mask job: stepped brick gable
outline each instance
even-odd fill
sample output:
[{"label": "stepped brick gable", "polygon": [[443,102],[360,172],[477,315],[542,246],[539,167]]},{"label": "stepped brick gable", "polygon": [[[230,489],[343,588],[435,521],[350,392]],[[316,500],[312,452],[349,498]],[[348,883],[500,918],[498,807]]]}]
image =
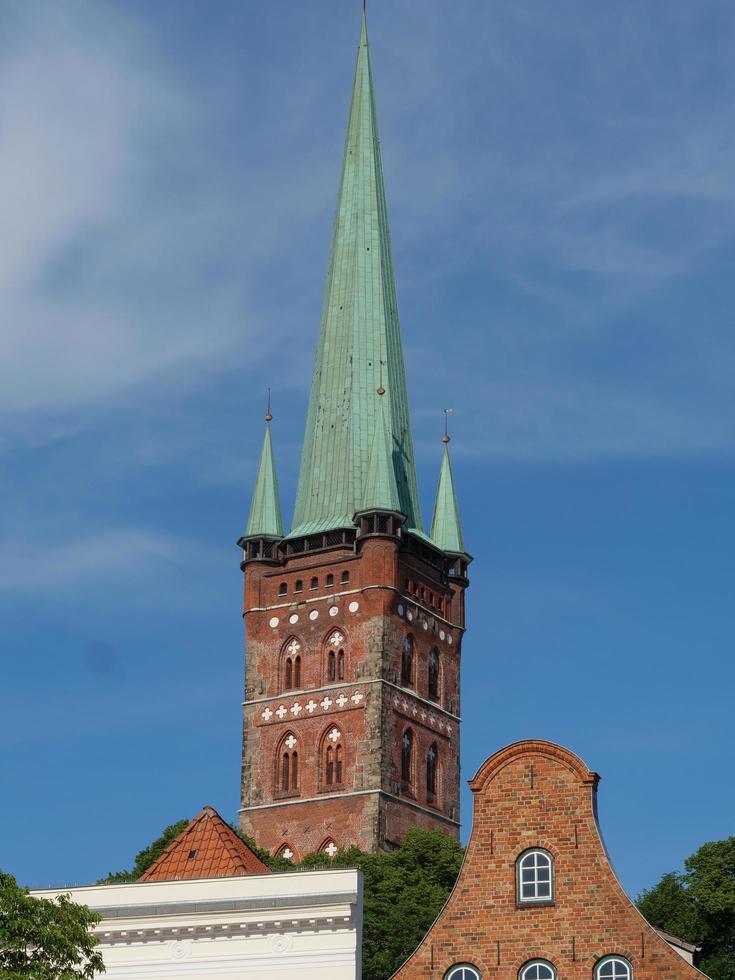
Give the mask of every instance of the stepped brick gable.
[{"label": "stepped brick gable", "polygon": [[211,806],[205,806],[141,877],[139,881],[175,881],[270,873],[269,869]]},{"label": "stepped brick gable", "polygon": [[284,535],[270,426],[270,411],[246,532],[242,538],[246,648],[241,827],[262,846],[293,860],[319,848],[330,854],[353,843],[371,851],[396,846],[414,825],[457,836],[459,825],[459,679],[469,556],[465,550],[446,442],[431,534],[424,533],[420,510],[366,24],[363,14],[342,170],[292,526]]},{"label": "stepped brick gable", "polygon": [[471,966],[482,980],[519,980],[531,963],[526,975],[557,980],[618,980],[693,980],[704,975],[684,961],[640,915],[619,884],[605,851],[596,817],[597,774],[590,772],[579,758],[562,747],[544,741],[525,741],[509,746],[485,761],[470,784],[474,794],[474,823],[466,857],[455,886],[442,912],[412,957],[394,976],[399,980],[443,979],[456,963]]}]

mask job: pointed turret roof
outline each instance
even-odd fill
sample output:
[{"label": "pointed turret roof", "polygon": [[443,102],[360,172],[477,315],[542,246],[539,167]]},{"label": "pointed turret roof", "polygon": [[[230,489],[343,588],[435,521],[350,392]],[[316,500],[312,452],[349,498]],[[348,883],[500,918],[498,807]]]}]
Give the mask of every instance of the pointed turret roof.
[{"label": "pointed turret roof", "polygon": [[393,458],[393,449],[386,421],[383,396],[380,396],[372,446],[366,471],[366,481],[359,511],[384,510],[401,513],[401,503],[396,482]]},{"label": "pointed turret roof", "polygon": [[266,423],[266,428],[246,530],[244,537],[283,537],[283,524],[278,486],[272,447],[270,427],[270,418]]},{"label": "pointed turret roof", "polygon": [[434,543],[443,551],[454,554],[466,554],[465,550],[458,505],[448,447],[448,441],[445,441],[440,473],[431,528],[431,537]]},{"label": "pointed turret roof", "polygon": [[391,446],[391,459],[401,512],[407,516],[406,528],[422,530],[395,287],[365,16],[362,23],[342,171],[311,392],[293,524],[292,536],[353,525],[353,515],[361,509],[378,413],[375,390],[385,382],[385,424]]},{"label": "pointed turret roof", "polygon": [[139,881],[166,881],[237,876],[241,875],[269,873],[269,869],[211,806],[205,806],[202,810],[146,871]]}]

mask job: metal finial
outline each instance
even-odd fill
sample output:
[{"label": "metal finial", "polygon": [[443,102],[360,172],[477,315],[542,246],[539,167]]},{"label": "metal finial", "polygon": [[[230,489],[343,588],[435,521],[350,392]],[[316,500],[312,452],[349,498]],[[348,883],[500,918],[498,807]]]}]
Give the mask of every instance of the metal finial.
[{"label": "metal finial", "polygon": [[444,434],[442,437],[442,442],[446,444],[450,442],[450,437],[448,433],[448,418],[450,414],[454,411],[453,408],[443,408],[444,418]]},{"label": "metal finial", "polygon": [[265,420],[268,424],[272,421],[273,417],[271,410],[271,389],[272,388],[268,387],[267,392],[267,411],[265,416]]},{"label": "metal finial", "polygon": [[382,358],[379,362],[379,368],[380,382],[379,386],[376,390],[379,396],[383,396],[385,393],[385,389],[382,382],[383,360],[382,362]]}]

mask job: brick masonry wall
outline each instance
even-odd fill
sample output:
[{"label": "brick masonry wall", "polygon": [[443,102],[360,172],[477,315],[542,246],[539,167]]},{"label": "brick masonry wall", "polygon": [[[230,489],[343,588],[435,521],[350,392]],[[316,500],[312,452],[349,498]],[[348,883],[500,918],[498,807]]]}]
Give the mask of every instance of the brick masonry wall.
[{"label": "brick masonry wall", "polygon": [[[254,560],[246,566],[244,603],[247,640],[243,745],[241,828],[274,853],[286,843],[297,857],[333,841],[340,847],[355,844],[370,851],[397,845],[413,825],[457,834],[459,813],[459,662],[463,621],[449,623],[443,614],[452,602],[459,609],[456,585],[444,583],[439,569],[406,552],[397,538],[375,536],[358,541],[358,551],[340,547],[320,554],[288,556],[280,566]],[[277,769],[288,738],[299,757],[298,792],[283,793]],[[326,786],[325,749],[333,732],[344,750],[342,785]],[[414,777],[410,789],[400,785],[402,735],[408,726],[414,733]],[[438,794],[428,801],[425,780],[426,752],[433,743],[439,748]],[[415,675],[410,687],[401,688],[401,651],[407,632],[414,638]],[[440,703],[428,700],[428,658],[436,648],[440,665]],[[300,657],[301,678],[298,690],[286,689],[286,658]],[[329,652],[344,651],[344,678],[329,679]]]},{"label": "brick masonry wall", "polygon": [[[703,977],[664,942],[637,911],[619,884],[605,853],[595,815],[596,776],[572,753],[551,743],[533,741],[513,744],[486,761],[471,784],[475,796],[473,829],[463,867],[447,904],[415,953],[394,976],[403,980],[443,978],[451,964],[467,962],[476,966],[484,980],[516,980],[523,965],[533,959],[548,960],[556,968],[558,980],[591,980],[596,962],[606,955],[619,954],[631,961],[634,980],[692,980]],[[555,892],[552,904],[525,907],[517,903],[516,862],[519,855],[536,846],[552,854],[555,868]]]}]

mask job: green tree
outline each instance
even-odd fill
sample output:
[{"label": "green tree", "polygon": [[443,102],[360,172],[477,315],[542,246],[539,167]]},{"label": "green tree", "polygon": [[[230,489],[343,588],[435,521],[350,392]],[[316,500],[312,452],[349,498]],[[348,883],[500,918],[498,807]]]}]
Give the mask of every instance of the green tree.
[{"label": "green tree", "polygon": [[643,893],[637,900],[638,908],[651,924],[704,947],[700,969],[713,980],[731,980],[735,975],[735,836],[725,840],[707,843],[686,860],[684,874],[670,873],[664,875],[657,885]]},{"label": "green tree", "polygon": [[158,838],[137,854],[132,870],[128,871],[110,872],[106,878],[100,880],[97,884],[108,884],[132,882],[138,880],[142,875],[158,858],[163,852],[189,824],[189,820],[183,819],[166,827]]},{"label": "green tree", "polygon": [[68,895],[61,894],[54,900],[32,897],[27,890],[20,887],[12,876],[0,871],[0,976],[7,980],[20,980],[27,977],[36,980],[91,980],[96,973],[105,972],[101,954],[96,950],[97,938],[91,934],[90,928],[100,921],[100,917],[85,906],[73,903]]}]

